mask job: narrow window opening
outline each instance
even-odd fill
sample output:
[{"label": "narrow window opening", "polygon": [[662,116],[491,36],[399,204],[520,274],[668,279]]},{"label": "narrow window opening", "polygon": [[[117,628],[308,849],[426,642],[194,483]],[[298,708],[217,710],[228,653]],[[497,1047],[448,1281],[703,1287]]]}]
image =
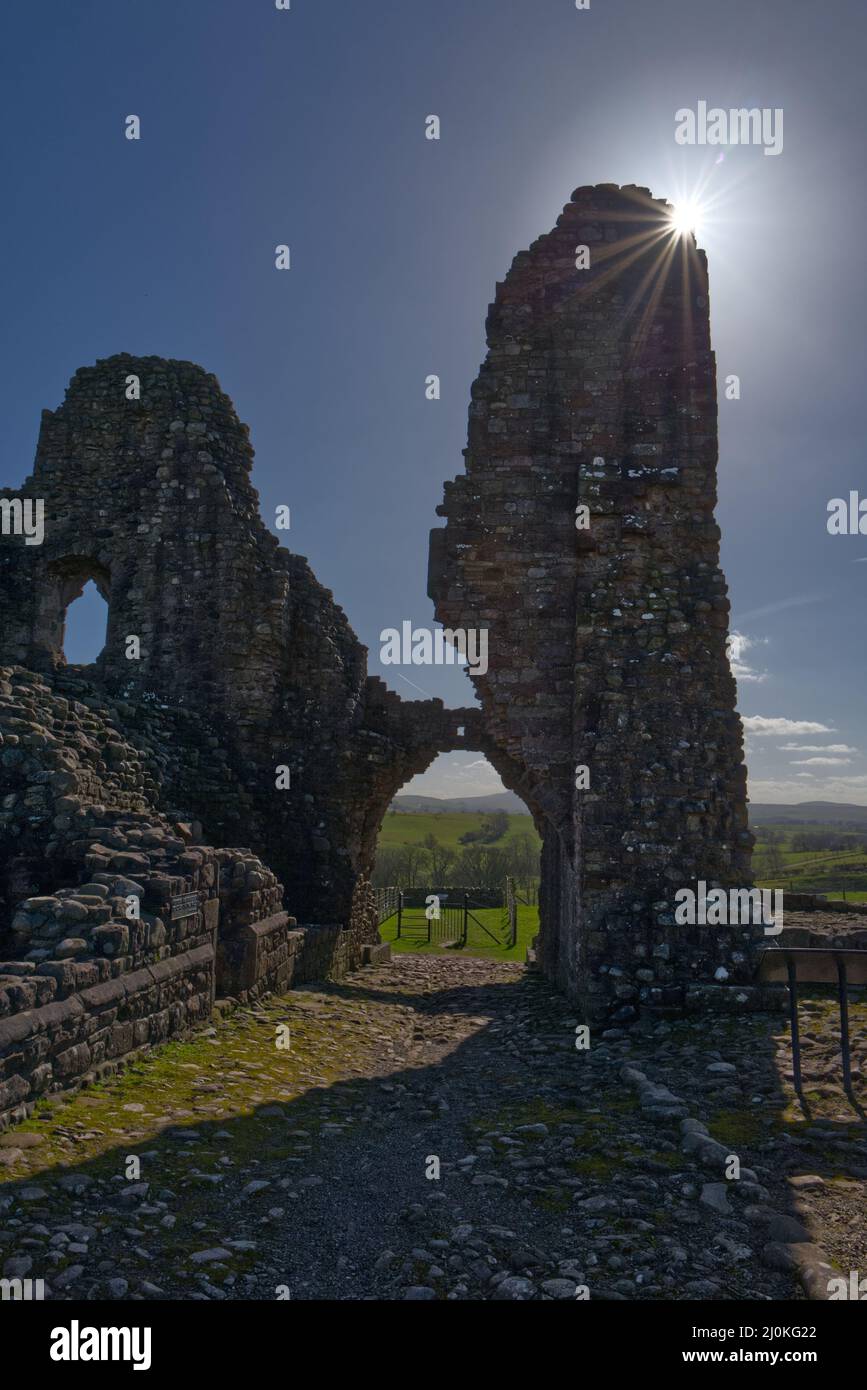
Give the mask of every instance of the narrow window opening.
[{"label": "narrow window opening", "polygon": [[63,652],[68,665],[89,665],[94,663],[103,651],[107,636],[108,605],[93,581],[89,580],[85,585],[80,596],[70,603],[66,612],[63,646]]}]

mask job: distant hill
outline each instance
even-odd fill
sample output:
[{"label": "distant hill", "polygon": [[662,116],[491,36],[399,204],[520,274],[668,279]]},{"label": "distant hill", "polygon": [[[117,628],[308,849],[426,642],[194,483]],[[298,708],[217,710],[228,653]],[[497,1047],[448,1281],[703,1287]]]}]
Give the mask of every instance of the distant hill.
[{"label": "distant hill", "polygon": [[867,826],[867,806],[854,804],[837,803],[822,801],[814,801],[794,804],[773,804],[753,803],[749,804],[749,819],[754,824],[785,821],[836,824],[847,822]]},{"label": "distant hill", "polygon": [[[750,803],[749,816],[753,824],[787,821],[817,824],[831,824],[852,823],[867,826],[867,805],[813,801],[793,804]],[[403,814],[480,813],[503,810],[511,814],[527,815],[527,807],[513,792],[505,791],[500,793],[452,798],[445,798],[408,794],[395,797],[390,807]]]},{"label": "distant hill", "polygon": [[511,814],[529,814],[526,805],[513,793],[506,791],[501,793],[455,798],[442,798],[419,795],[399,795],[391,802],[391,808],[401,813],[470,813],[499,811],[505,811]]}]

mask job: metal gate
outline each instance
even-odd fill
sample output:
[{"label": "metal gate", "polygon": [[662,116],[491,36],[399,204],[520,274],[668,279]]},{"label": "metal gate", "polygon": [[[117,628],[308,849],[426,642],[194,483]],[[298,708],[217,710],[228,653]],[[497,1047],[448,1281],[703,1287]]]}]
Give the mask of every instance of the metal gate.
[{"label": "metal gate", "polygon": [[466,939],[465,909],[462,895],[453,890],[436,893],[426,889],[405,889],[398,894],[396,934],[397,938],[410,941],[414,940],[444,946],[451,944],[463,944]]},{"label": "metal gate", "polygon": [[382,921],[396,919],[394,925],[395,939],[409,943],[447,947],[481,946],[508,949],[515,945],[517,937],[517,905],[512,882],[508,878],[502,890],[442,889],[414,888],[377,890],[382,896]]}]

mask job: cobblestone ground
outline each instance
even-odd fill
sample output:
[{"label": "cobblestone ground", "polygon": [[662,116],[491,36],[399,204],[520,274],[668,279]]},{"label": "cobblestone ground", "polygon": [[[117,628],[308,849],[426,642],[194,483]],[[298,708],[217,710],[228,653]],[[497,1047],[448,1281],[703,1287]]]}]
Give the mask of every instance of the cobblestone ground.
[{"label": "cobblestone ground", "polygon": [[[806,1117],[787,1084],[787,1035],[784,1017],[658,1024],[644,1035],[593,1037],[589,1050],[577,1050],[575,1008],[522,966],[449,957],[402,956],[343,981],[229,1012],[189,1042],[170,1044],[101,1086],[43,1104],[27,1124],[0,1136],[0,1259],[5,1277],[44,1278],[55,1299],[624,1299],[780,1299],[804,1297],[796,1264],[832,1273],[867,1269],[867,1158],[863,1120],[840,1090],[832,1002],[816,998],[805,1005]],[[867,1010],[852,1007],[856,1090],[867,1096]],[[740,1163],[740,1179],[724,1176],[733,1154]]]}]

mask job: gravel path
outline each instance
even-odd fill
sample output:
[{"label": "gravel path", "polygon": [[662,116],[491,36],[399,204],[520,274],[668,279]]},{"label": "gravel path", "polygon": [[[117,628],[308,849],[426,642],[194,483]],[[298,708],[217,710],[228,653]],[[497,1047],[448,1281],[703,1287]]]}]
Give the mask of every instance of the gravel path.
[{"label": "gravel path", "polygon": [[[834,1087],[831,1016],[817,1003],[812,1021],[815,1113],[805,1119],[786,1088],[785,1027],[771,1018],[662,1023],[643,1034],[593,1036],[590,1050],[576,1049],[576,1008],[522,966],[445,956],[399,957],[345,980],[234,1011],[188,1043],[172,1044],[101,1087],[54,1101],[0,1143],[0,1259],[5,1277],[45,1278],[54,1298],[457,1299],[779,1299],[803,1297],[792,1242],[820,1259],[814,1240],[842,1267],[867,1269],[864,1124]],[[866,1033],[862,1005],[852,1016],[857,1058]],[[740,1163],[740,1177],[726,1175],[732,1156]]]}]

